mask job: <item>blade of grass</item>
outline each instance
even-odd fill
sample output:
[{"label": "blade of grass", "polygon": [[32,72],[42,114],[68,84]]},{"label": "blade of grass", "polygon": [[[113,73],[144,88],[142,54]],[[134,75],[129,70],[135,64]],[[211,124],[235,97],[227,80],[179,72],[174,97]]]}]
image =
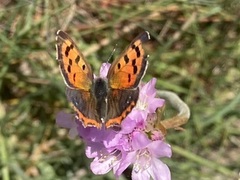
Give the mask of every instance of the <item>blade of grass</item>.
[{"label": "blade of grass", "polygon": [[8,160],[7,145],[5,137],[2,134],[2,130],[0,133],[0,147],[1,159],[2,163],[1,163],[3,167],[1,168],[3,180],[10,180],[9,169],[8,164]]}]

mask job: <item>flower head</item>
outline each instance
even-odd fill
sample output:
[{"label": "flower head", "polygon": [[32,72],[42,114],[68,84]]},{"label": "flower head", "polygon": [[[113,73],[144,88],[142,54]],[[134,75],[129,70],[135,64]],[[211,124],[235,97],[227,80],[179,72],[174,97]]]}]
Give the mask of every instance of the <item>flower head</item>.
[{"label": "flower head", "polygon": [[[121,131],[115,131],[111,128],[107,129],[103,128],[101,129],[97,129],[93,127],[83,127],[82,123],[77,119],[75,117],[75,122],[69,122],[70,125],[62,123],[64,117],[67,121],[70,116],[64,115],[61,117],[57,115],[57,123],[62,126],[69,128],[73,131],[73,125],[79,136],[86,143],[86,154],[88,158],[94,158],[90,166],[91,170],[96,174],[105,174],[112,170],[116,177],[119,177],[128,167],[132,165],[132,179],[158,179],[167,180],[171,179],[169,168],[158,158],[165,157],[171,157],[171,146],[164,142],[164,137],[160,130],[159,130],[152,125],[155,113],[156,113],[156,109],[163,106],[165,101],[162,99],[156,97],[156,88],[155,90],[156,79],[154,78],[145,85],[140,85],[140,89],[139,98],[137,104],[123,121],[121,124]],[[105,78],[110,66],[108,63],[104,63],[101,68],[99,76]]]}]

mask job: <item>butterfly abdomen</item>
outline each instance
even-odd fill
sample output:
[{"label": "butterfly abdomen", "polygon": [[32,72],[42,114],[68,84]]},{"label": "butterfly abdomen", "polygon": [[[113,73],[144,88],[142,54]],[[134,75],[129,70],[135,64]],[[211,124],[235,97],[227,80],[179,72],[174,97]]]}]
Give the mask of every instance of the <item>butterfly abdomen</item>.
[{"label": "butterfly abdomen", "polygon": [[102,122],[103,123],[105,119],[106,115],[107,102],[108,88],[107,82],[103,79],[101,78],[97,78],[93,84],[92,91],[93,94],[96,99],[96,107],[97,113],[99,117],[99,118]]}]

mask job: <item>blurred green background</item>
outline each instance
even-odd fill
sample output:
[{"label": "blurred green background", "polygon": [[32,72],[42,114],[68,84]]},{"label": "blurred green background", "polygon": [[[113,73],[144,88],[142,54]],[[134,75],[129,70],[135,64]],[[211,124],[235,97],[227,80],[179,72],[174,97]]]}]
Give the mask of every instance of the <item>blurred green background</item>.
[{"label": "blurred green background", "polygon": [[[101,1],[47,0],[0,0],[0,88],[1,93],[0,108],[0,179],[6,180],[11,179],[74,179],[114,179],[112,173],[102,176],[93,175],[89,167],[90,161],[85,157],[84,146],[79,139],[69,139],[67,130],[57,127],[55,120],[56,113],[62,110],[73,112],[65,96],[65,86],[59,71],[55,55],[55,32],[59,29],[66,31],[76,42],[97,74],[101,63],[107,61],[114,47],[116,47],[113,59],[125,48],[136,35],[145,30],[150,32],[152,39],[145,47],[149,56],[149,66],[144,81],[156,76],[157,80],[157,89],[170,90],[178,94],[189,106],[191,110],[191,118],[182,131],[170,130],[167,135],[166,140],[173,148],[173,155],[171,159],[162,159],[170,168],[172,175],[172,179],[205,179],[239,179],[240,165],[240,20],[240,0],[225,0],[161,0],[157,1],[151,0],[105,0]],[[166,115],[171,107],[166,106]],[[131,179],[127,175],[121,179]]]}]

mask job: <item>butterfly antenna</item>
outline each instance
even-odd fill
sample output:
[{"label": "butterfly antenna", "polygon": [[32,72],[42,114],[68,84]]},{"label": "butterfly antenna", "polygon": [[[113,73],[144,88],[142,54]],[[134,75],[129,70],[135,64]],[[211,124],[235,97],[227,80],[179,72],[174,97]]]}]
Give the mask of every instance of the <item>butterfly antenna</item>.
[{"label": "butterfly antenna", "polygon": [[115,44],[115,46],[112,51],[110,55],[107,60],[107,62],[108,64],[113,55],[116,50],[117,44]]}]

